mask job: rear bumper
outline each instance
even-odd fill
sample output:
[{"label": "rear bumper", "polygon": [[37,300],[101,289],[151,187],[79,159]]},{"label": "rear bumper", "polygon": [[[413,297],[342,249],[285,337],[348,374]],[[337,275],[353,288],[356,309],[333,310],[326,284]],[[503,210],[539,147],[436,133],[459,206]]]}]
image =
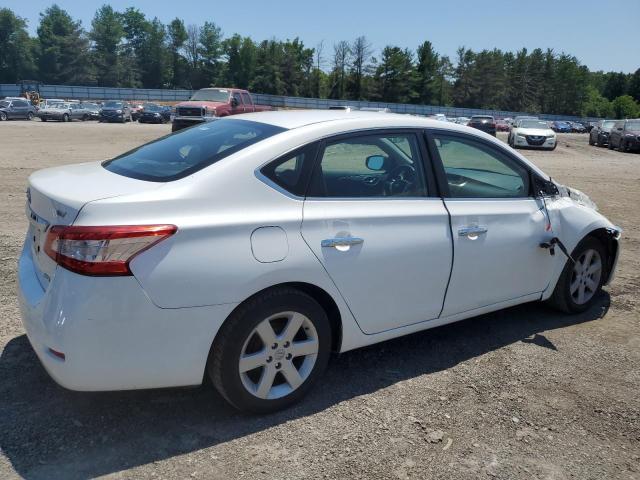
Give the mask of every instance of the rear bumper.
[{"label": "rear bumper", "polygon": [[[25,244],[19,263],[18,275],[19,289],[19,301],[23,323],[32,346],[47,371],[58,384],[72,390],[88,391],[119,390],[197,385],[202,381],[211,344],[218,329],[236,304],[176,309],[160,309],[152,303],[134,277],[89,277],[79,275],[58,267],[47,289],[43,289],[37,277],[30,247]],[[64,360],[51,353],[50,349],[64,353]]]}]

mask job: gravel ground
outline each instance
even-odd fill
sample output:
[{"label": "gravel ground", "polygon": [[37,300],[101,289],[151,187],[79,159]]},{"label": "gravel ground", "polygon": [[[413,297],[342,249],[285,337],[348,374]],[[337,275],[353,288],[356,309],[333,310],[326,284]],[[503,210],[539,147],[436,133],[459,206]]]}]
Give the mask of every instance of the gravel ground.
[{"label": "gravel ground", "polygon": [[344,354],[334,359],[320,386],[303,403],[287,411],[263,417],[246,416],[233,411],[208,385],[201,388],[88,394],[65,391],[44,373],[23,332],[16,297],[16,264],[25,229],[24,194],[27,176],[37,168],[107,158],[170,131],[170,126],[15,122],[0,123],[0,315],[0,478],[68,479],[81,478],[293,478],[586,479],[640,479],[640,346],[638,321],[640,312],[640,156],[587,146],[586,135],[562,135],[556,152],[523,152],[557,180],[587,192],[613,222],[625,228],[623,249],[616,280],[590,312],[569,317],[537,304],[528,304]]}]

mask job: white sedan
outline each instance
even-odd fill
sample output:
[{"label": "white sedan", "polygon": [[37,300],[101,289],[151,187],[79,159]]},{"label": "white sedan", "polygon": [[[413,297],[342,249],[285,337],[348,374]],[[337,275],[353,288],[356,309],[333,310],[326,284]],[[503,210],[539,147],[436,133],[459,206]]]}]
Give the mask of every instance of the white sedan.
[{"label": "white sedan", "polygon": [[477,129],[412,116],[352,111],[285,111],[240,115],[197,126],[146,144],[112,160],[46,169],[30,176],[26,212],[30,223],[19,265],[20,302],[24,324],[33,348],[53,379],[68,389],[90,391],[198,385],[207,374],[224,397],[238,409],[263,412],[282,408],[300,399],[322,375],[330,355],[522,303],[545,300],[571,314],[589,309],[603,285],[611,281],[617,260],[620,230],[598,213],[586,196],[557,184],[517,152]]},{"label": "white sedan", "polygon": [[510,130],[508,138],[508,144],[514,148],[534,148],[539,149],[554,150],[557,145],[557,134],[551,129],[546,121],[535,119],[519,119]]}]

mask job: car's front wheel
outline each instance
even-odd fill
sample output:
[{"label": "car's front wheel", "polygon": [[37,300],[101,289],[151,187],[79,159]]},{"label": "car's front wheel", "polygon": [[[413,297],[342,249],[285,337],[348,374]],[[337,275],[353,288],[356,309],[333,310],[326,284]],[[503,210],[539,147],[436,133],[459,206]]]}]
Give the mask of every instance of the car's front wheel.
[{"label": "car's front wheel", "polygon": [[313,298],[298,290],[291,288],[278,288],[256,295],[237,308],[221,328],[212,347],[208,364],[208,372],[215,387],[226,400],[240,410],[263,413],[276,411],[300,400],[311,388],[326,368],[331,348],[331,328],[325,311]]},{"label": "car's front wheel", "polygon": [[571,253],[575,263],[568,260],[557,283],[553,295],[548,301],[554,306],[568,313],[578,313],[588,310],[594,303],[601,289],[605,279],[607,260],[607,253],[601,242],[593,237],[585,237]]}]

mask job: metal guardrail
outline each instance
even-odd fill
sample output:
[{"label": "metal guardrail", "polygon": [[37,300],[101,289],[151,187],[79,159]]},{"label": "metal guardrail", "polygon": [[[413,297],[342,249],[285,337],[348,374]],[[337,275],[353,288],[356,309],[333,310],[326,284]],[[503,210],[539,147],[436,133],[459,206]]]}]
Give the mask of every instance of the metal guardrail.
[{"label": "metal guardrail", "polygon": [[[498,118],[514,117],[520,115],[530,115],[530,113],[498,110],[479,109],[380,102],[292,97],[263,94],[253,94],[254,101],[258,104],[267,105],[279,108],[293,108],[326,109],[337,106],[351,106],[355,108],[386,108],[395,113],[400,113],[422,115],[444,114],[448,117],[469,117],[473,115],[491,115]],[[187,100],[193,95],[193,90],[145,89],[56,85],[40,85],[40,93],[43,98],[86,99],[97,100],[119,99],[126,100],[175,102]],[[596,121],[601,118],[545,114],[536,114],[540,119],[551,120]],[[19,96],[21,86],[13,84],[0,84],[0,97],[11,96]]]}]

